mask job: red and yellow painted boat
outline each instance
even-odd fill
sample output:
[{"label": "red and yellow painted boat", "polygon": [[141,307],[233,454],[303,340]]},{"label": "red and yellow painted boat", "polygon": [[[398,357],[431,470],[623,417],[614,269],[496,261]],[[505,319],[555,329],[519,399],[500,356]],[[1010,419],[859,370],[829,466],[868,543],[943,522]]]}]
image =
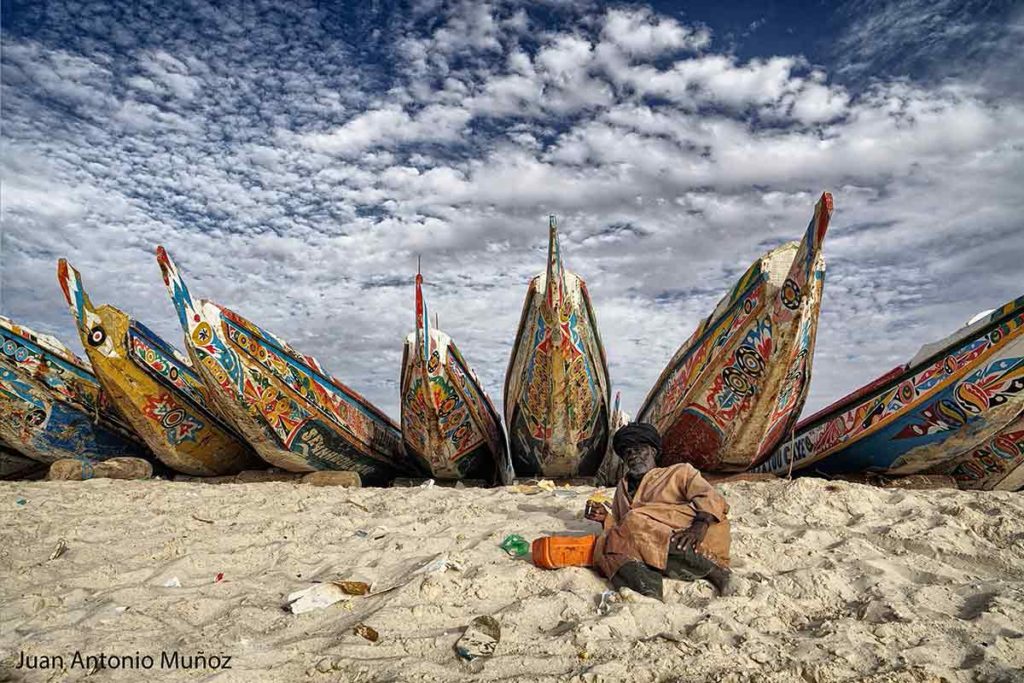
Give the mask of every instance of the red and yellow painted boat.
[{"label": "red and yellow painted boat", "polygon": [[756,260],[709,316],[674,355],[645,400],[636,420],[653,424],[663,437],[662,465],[689,462],[700,469],[714,471],[745,471],[768,458],[783,437],[789,434],[806,399],[825,272],[822,245],[833,209],[832,195],[823,192],[801,243],[793,242],[773,250]]},{"label": "red and yellow painted boat", "polygon": [[407,337],[404,347],[401,381],[401,427],[406,453],[433,477],[440,479],[482,479],[501,484],[511,484],[513,473],[505,436],[499,416],[476,376],[451,338],[435,326],[431,326],[422,290],[422,274],[416,273],[416,331]]},{"label": "red and yellow painted boat", "polygon": [[542,475],[550,477],[590,476],[596,473],[606,453],[609,436],[610,388],[606,359],[586,284],[580,276],[563,268],[555,219],[551,217],[549,223],[549,245],[547,271],[531,279],[506,376],[504,402],[513,467],[518,476]]},{"label": "red and yellow painted boat", "polygon": [[201,476],[233,474],[247,468],[259,467],[259,458],[214,411],[207,389],[186,359],[149,329],[122,311],[110,305],[94,306],[85,291],[80,273],[61,258],[58,265],[58,279],[73,316],[92,368],[105,392],[120,413],[161,461],[173,469],[186,474]]}]

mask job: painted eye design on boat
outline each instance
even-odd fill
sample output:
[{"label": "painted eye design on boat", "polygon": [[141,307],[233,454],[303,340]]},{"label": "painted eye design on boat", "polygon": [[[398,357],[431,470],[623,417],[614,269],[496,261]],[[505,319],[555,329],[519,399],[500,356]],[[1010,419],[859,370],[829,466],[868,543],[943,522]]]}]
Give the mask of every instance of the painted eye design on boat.
[{"label": "painted eye design on boat", "polygon": [[177,408],[167,412],[161,421],[164,427],[173,427],[180,423],[184,419],[185,415],[183,409]]},{"label": "painted eye design on boat", "polygon": [[169,376],[172,381],[177,379],[179,374],[177,367],[171,367],[169,371]]},{"label": "painted eye design on boat", "polygon": [[755,349],[748,345],[742,345],[737,349],[736,354],[737,362],[740,368],[749,375],[755,378],[759,377],[763,374],[764,368],[764,361]]},{"label": "painted eye design on boat", "polygon": [[800,288],[794,280],[787,278],[781,290],[781,297],[783,305],[787,308],[793,310],[799,306],[801,299],[801,292]]},{"label": "painted eye design on boat", "polygon": [[206,345],[212,338],[212,331],[209,324],[207,322],[203,321],[196,326],[192,334],[193,341],[199,345]]},{"label": "painted eye design on boat", "polygon": [[95,326],[90,331],[87,339],[89,344],[94,347],[99,346],[106,340],[106,334],[104,330],[101,326]]},{"label": "painted eye design on boat", "polygon": [[741,396],[746,396],[753,393],[754,387],[747,377],[736,367],[730,366],[724,370],[722,376],[725,383],[732,391]]}]

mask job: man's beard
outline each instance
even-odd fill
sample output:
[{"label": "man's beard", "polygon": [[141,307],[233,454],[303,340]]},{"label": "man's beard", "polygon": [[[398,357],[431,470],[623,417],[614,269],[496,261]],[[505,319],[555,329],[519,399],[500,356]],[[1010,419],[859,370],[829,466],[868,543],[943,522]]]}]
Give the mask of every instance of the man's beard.
[{"label": "man's beard", "polygon": [[646,461],[639,461],[634,463],[627,462],[626,466],[628,475],[633,478],[641,478],[649,469]]}]

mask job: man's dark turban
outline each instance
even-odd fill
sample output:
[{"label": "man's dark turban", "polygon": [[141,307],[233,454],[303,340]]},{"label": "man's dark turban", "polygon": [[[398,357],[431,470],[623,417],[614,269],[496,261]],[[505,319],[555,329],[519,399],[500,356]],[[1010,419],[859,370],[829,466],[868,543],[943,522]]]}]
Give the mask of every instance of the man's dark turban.
[{"label": "man's dark turban", "polygon": [[627,449],[643,445],[651,445],[660,455],[661,449],[661,438],[654,426],[647,423],[638,423],[634,422],[624,426],[615,432],[613,439],[613,449],[621,458]]}]

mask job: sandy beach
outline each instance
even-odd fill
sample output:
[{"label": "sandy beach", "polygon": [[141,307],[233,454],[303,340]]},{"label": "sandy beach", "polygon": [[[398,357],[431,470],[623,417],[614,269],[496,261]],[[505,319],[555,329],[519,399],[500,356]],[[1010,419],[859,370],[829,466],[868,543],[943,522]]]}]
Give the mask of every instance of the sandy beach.
[{"label": "sandy beach", "polygon": [[[1020,681],[1024,667],[1024,498],[1020,494],[890,490],[805,478],[791,482],[737,482],[718,485],[732,506],[735,583],[726,597],[716,597],[710,585],[667,581],[664,605],[627,591],[598,612],[606,581],[583,567],[545,572],[497,547],[505,536],[594,531],[580,513],[591,488],[579,487],[529,495],[509,489],[337,489],[282,483],[211,485],[157,481],[18,482],[0,484],[0,502],[5,510],[0,547],[0,665],[6,680],[83,680],[91,670],[72,666],[74,654],[153,657],[152,670],[95,670],[92,680],[260,680],[361,681],[537,680],[900,681]],[[404,577],[393,590],[297,615],[282,609],[289,594],[326,579]],[[493,615],[501,625],[501,642],[482,668],[458,661],[452,647],[473,616]],[[16,669],[21,657],[63,657],[64,669]],[[374,644],[353,632],[360,622],[380,633]],[[410,576],[408,572],[432,558],[441,570]],[[182,665],[201,653],[208,666],[189,670]],[[49,560],[63,538],[67,550]]]}]

